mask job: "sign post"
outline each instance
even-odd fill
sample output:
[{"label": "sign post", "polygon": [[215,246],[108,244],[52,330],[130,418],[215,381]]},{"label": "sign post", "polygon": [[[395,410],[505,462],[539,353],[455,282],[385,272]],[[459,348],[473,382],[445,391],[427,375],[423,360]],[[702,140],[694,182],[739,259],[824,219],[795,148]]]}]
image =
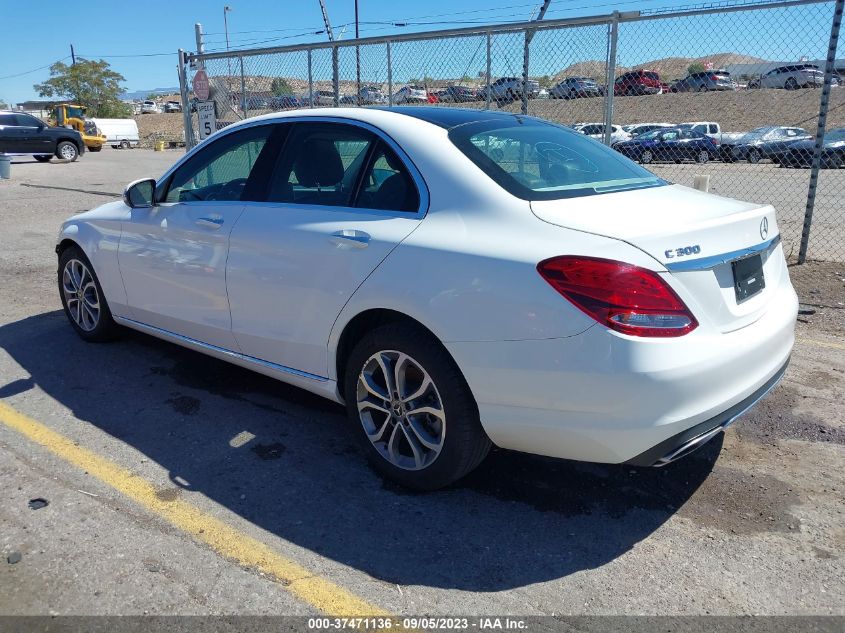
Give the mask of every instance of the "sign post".
[{"label": "sign post", "polygon": [[197,103],[197,110],[199,131],[200,141],[204,140],[216,131],[215,101],[201,101]]}]

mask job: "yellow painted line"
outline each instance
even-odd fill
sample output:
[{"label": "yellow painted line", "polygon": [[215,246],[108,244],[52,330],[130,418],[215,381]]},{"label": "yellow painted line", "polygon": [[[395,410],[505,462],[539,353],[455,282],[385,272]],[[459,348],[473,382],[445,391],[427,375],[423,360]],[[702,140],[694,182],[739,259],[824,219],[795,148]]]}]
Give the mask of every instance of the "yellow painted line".
[{"label": "yellow painted line", "polygon": [[388,616],[388,613],[277,553],[270,547],[181,500],[167,501],[160,499],[151,483],[107,459],[77,445],[71,440],[0,401],[0,422],[108,485],[213,549],[220,554],[242,565],[253,567],[279,580],[292,595],[327,614],[338,616]]},{"label": "yellow painted line", "polygon": [[796,337],[796,343],[812,345],[834,349],[838,349],[845,350],[845,344],[827,342],[810,339],[806,339],[801,337]]}]

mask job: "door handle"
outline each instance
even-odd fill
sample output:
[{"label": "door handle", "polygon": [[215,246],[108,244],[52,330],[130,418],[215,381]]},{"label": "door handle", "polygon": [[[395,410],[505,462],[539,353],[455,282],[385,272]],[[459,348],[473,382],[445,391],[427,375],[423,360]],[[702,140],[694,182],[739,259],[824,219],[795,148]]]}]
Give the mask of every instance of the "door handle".
[{"label": "door handle", "polygon": [[195,222],[198,226],[202,226],[206,228],[215,229],[219,229],[224,222],[223,218],[219,216],[212,216],[208,217],[201,217],[196,219]]},{"label": "door handle", "polygon": [[344,229],[331,234],[329,241],[340,247],[363,249],[367,247],[371,236],[366,232],[348,229]]}]

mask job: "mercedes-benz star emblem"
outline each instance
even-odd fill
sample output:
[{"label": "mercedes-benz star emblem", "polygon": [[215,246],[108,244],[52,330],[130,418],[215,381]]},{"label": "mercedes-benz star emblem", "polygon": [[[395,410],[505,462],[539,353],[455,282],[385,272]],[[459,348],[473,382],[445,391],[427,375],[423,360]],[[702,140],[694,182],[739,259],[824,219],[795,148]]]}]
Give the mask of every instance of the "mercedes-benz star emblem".
[{"label": "mercedes-benz star emblem", "polygon": [[764,217],[760,224],[760,234],[762,239],[764,240],[767,238],[769,230],[767,217]]}]

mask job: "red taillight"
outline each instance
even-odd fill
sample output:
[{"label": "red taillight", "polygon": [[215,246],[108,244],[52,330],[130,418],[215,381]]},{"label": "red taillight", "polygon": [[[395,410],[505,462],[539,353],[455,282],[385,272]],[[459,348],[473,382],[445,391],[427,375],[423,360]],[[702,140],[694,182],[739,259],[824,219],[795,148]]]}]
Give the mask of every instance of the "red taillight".
[{"label": "red taillight", "polygon": [[713,81],[718,81],[719,79],[719,77],[715,75],[712,75],[708,78]]},{"label": "red taillight", "polygon": [[628,335],[652,337],[676,337],[689,333],[698,326],[697,321],[675,292],[656,273],[633,265],[606,259],[574,256],[561,256],[542,261],[537,266],[537,270],[546,281],[563,296],[586,314],[605,326]]}]

